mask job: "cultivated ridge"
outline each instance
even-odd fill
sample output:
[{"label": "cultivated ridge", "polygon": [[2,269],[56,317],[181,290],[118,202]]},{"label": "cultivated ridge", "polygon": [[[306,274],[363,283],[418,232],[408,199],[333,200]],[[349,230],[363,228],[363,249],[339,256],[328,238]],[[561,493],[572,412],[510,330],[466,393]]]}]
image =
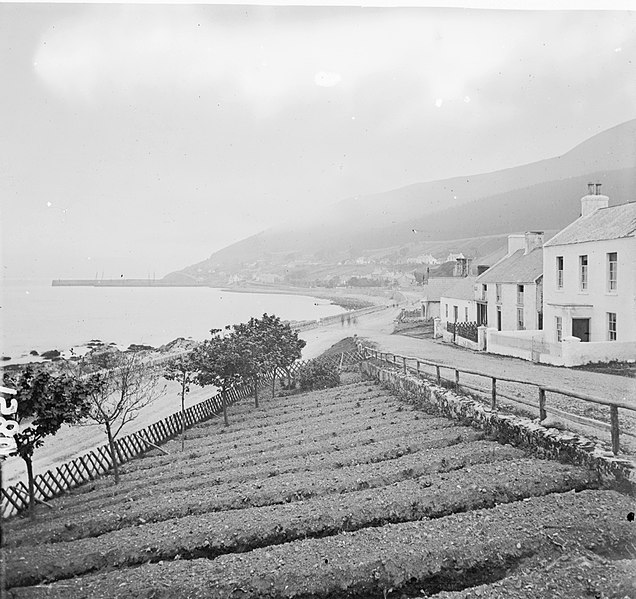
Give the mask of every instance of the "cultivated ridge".
[{"label": "cultivated ridge", "polygon": [[[490,440],[483,433],[405,404],[376,384],[357,380],[357,375],[348,374],[347,383],[330,390],[262,398],[258,410],[247,400],[232,408],[229,428],[216,418],[190,429],[185,453],[176,440],[165,444],[169,457],[154,451],[123,466],[122,483],[115,487],[108,476],[53,501],[55,509],[41,515],[36,523],[14,518],[5,525],[5,564],[10,597],[196,597],[343,598],[455,596],[479,587],[480,597],[580,596],[593,582],[576,578],[586,568],[602,570],[616,592],[626,589],[623,568],[634,555],[633,528],[624,516],[634,507],[630,498],[603,487],[596,475],[581,468],[535,458],[522,450]],[[515,595],[521,581],[524,589],[552,585],[549,595]]]}]

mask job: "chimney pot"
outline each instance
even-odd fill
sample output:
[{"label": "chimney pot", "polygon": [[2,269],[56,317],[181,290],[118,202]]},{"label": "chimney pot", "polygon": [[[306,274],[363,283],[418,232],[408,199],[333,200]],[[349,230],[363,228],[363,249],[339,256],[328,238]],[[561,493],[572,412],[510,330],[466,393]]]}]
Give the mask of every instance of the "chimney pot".
[{"label": "chimney pot", "polygon": [[594,183],[588,183],[588,194],[593,195],[594,193]]},{"label": "chimney pot", "polygon": [[600,195],[601,189],[601,183],[596,183],[595,185],[596,189],[595,193],[596,195]]}]

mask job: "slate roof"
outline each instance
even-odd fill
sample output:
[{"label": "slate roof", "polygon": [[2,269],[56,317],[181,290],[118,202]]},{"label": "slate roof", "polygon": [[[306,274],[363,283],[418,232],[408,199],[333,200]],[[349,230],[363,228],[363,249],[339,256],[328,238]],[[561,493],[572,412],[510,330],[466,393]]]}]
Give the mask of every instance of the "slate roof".
[{"label": "slate roof", "polygon": [[525,255],[523,248],[504,258],[478,277],[476,282],[479,284],[500,283],[514,283],[521,284],[534,282],[543,274],[543,253],[542,248],[537,248]]},{"label": "slate roof", "polygon": [[617,239],[636,236],[636,203],[628,203],[611,207],[601,208],[584,217],[581,217],[566,227],[545,243],[545,246],[551,246]]},{"label": "slate roof", "polygon": [[447,296],[447,291],[455,285],[459,279],[456,277],[430,277],[427,284],[423,285],[418,291],[421,289],[421,301],[439,301],[442,296]]},{"label": "slate roof", "polygon": [[442,294],[442,297],[469,300],[475,300],[475,295],[474,288],[477,277],[473,276],[470,276],[457,279],[455,283]]}]

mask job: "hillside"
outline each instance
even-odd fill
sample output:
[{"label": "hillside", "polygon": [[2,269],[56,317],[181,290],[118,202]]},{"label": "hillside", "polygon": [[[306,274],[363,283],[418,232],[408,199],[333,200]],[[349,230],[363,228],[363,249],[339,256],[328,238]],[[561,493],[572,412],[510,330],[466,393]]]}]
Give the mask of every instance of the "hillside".
[{"label": "hillside", "polygon": [[[395,258],[396,251],[405,260],[427,251],[427,243],[499,235],[501,248],[506,234],[526,230],[553,230],[561,228],[579,216],[580,197],[586,193],[588,181],[603,183],[603,193],[610,196],[611,204],[623,203],[636,197],[636,119],[612,128],[587,140],[562,156],[495,172],[416,184],[402,188],[372,195],[347,199],[327,207],[317,216],[295,225],[283,223],[214,253],[210,258],[167,276],[172,278],[185,275],[204,281],[239,273],[249,279],[245,266],[258,264],[259,273],[269,272],[284,279],[294,262],[331,266],[374,253],[385,256],[392,266],[401,262]],[[439,245],[439,256],[453,250],[456,242]],[[485,254],[471,255],[476,259]]]}]

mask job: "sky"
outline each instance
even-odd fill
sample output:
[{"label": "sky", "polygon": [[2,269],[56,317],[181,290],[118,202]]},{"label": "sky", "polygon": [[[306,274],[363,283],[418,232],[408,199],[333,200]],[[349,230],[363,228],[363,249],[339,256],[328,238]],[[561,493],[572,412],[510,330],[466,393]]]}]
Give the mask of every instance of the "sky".
[{"label": "sky", "polygon": [[377,8],[310,6],[51,4],[0,3],[0,206],[3,278],[120,277],[158,277],[205,259],[216,250],[269,227],[329,207],[344,198],[383,191],[418,182],[491,171],[560,155],[593,135],[636,116],[636,13],[616,10],[538,11],[443,8]]}]

